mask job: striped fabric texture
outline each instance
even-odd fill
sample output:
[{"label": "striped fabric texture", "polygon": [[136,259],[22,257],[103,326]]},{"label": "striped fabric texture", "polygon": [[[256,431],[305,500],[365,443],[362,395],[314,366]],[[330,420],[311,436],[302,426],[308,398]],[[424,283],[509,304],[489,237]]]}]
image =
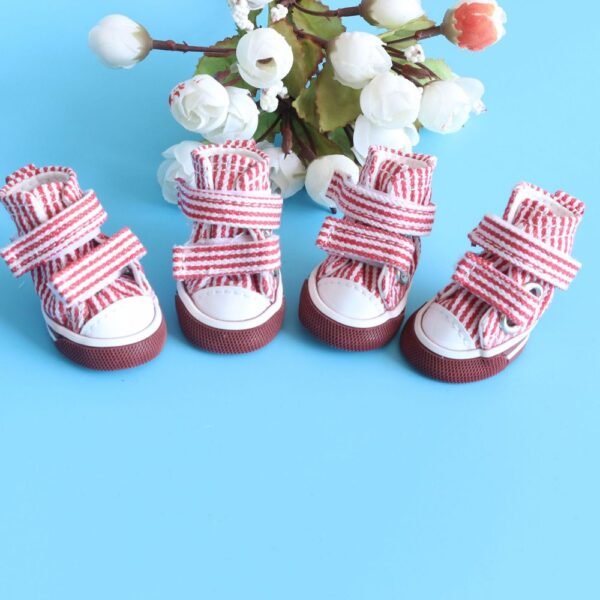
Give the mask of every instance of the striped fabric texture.
[{"label": "striped fabric texture", "polygon": [[202,289],[219,286],[235,286],[259,293],[274,301],[279,287],[281,262],[279,238],[272,233],[279,227],[283,202],[281,196],[272,194],[269,173],[270,166],[268,156],[257,148],[255,141],[234,141],[219,145],[203,145],[193,152],[192,157],[196,178],[193,187],[182,180],[178,182],[178,203],[184,215],[192,221],[192,235],[187,244],[173,249],[173,273],[176,280],[184,282],[187,292],[191,295]]},{"label": "striped fabric texture", "polygon": [[473,244],[484,249],[480,254],[469,253],[459,262],[451,284],[438,295],[436,301],[458,318],[479,348],[489,350],[532,328],[548,307],[553,297],[555,288],[567,289],[581,265],[570,257],[577,228],[584,214],[585,206],[581,201],[563,192],[552,194],[530,184],[521,184],[515,188],[503,217],[486,216],[469,237]]},{"label": "striped fabric texture", "polygon": [[15,276],[31,273],[36,291],[40,297],[45,314],[59,324],[75,332],[80,332],[85,323],[106,308],[121,299],[144,295],[154,296],[138,261],[144,250],[137,239],[123,232],[114,236],[128,244],[116,247],[113,240],[99,231],[106,218],[106,214],[93,191],[85,193],[80,189],[76,174],[69,168],[52,166],[40,168],[29,164],[6,178],[6,184],[0,191],[0,200],[16,223],[18,238],[0,253]]},{"label": "striped fabric texture", "polygon": [[405,297],[418,264],[420,252],[420,237],[431,234],[435,216],[435,205],[431,202],[432,192],[431,188],[433,173],[437,162],[434,157],[417,154],[409,154],[372,146],[357,184],[340,173],[335,173],[328,190],[328,195],[345,215],[342,219],[327,218],[317,240],[317,245],[330,254],[317,270],[317,280],[330,277],[346,279],[362,286],[381,300],[387,310],[393,310]]}]

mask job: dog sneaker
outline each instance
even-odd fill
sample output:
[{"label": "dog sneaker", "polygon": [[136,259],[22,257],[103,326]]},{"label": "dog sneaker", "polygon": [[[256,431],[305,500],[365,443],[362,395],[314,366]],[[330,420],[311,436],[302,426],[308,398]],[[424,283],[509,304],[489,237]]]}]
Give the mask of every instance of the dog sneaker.
[{"label": "dog sneaker", "polygon": [[284,315],[284,305],[279,238],[272,232],[280,226],[282,197],[271,193],[269,174],[270,166],[268,156],[251,141],[201,146],[192,153],[196,184],[191,186],[180,179],[178,189],[179,207],[193,223],[192,234],[188,244],[173,248],[173,271],[177,284],[176,306],[182,331],[194,345],[211,352],[231,354],[250,352],[267,345],[281,329]]},{"label": "dog sneaker", "polygon": [[323,342],[346,351],[367,351],[383,346],[397,334],[402,322],[408,295],[420,255],[420,237],[431,233],[436,207],[431,202],[431,185],[436,159],[429,156],[403,153],[381,147],[372,147],[357,183],[340,173],[334,174],[327,193],[345,215],[342,219],[327,217],[318,237],[317,245],[329,254],[328,258],[315,269],[305,283],[301,295],[299,315],[304,326]]},{"label": "dog sneaker", "polygon": [[81,190],[75,173],[71,169],[60,167],[38,168],[31,164],[9,176],[0,192],[0,199],[17,226],[18,238],[0,252],[15,277],[31,273],[36,291],[41,298],[42,310],[48,331],[58,350],[72,361],[89,368],[100,370],[113,370],[133,367],[149,361],[159,354],[165,342],[166,328],[158,302],[144,275],[139,259],[145,254],[144,247],[128,228],[110,237],[103,234],[99,230],[107,216],[94,192]]},{"label": "dog sneaker", "polygon": [[555,288],[566,290],[580,268],[580,264],[570,257],[577,228],[586,209],[582,202],[562,192],[551,194],[531,185],[521,184],[514,191],[503,217],[486,216],[469,237],[473,245],[484,248],[481,254],[467,253],[459,263],[451,283],[433,300],[411,317],[402,335],[401,347],[406,358],[418,369],[432,378],[453,383],[473,382],[493,376],[507,367],[523,350],[533,329],[551,302]]}]

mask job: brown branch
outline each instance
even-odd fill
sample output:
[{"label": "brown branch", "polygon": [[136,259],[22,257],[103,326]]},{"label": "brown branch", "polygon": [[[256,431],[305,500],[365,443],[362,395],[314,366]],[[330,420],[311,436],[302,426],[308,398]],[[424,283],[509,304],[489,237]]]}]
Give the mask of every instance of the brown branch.
[{"label": "brown branch", "polygon": [[177,43],[171,40],[153,40],[152,45],[153,49],[156,50],[175,51],[184,53],[191,52],[197,52],[206,54],[207,56],[220,57],[228,56],[236,52],[235,48],[221,48],[213,46],[193,46],[186,43]]},{"label": "brown branch", "polygon": [[389,45],[390,44],[402,43],[412,41],[418,42],[422,40],[431,38],[442,34],[442,29],[441,25],[437,25],[417,32],[413,35],[405,38],[401,38],[385,42]]},{"label": "brown branch", "polygon": [[292,9],[297,9],[302,12],[313,16],[324,17],[336,17],[340,18],[344,17],[359,16],[361,8],[360,5],[351,7],[336,9],[332,9],[324,11],[317,11],[305,8],[300,5],[300,0],[296,0],[292,5]]}]

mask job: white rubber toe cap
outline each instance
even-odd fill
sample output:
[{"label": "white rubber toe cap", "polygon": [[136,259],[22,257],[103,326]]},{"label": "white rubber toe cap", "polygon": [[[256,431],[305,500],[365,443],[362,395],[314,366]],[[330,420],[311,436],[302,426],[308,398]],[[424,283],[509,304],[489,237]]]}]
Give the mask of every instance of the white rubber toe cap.
[{"label": "white rubber toe cap", "polygon": [[346,318],[360,320],[376,319],[386,312],[385,308],[380,299],[366,289],[365,287],[342,278],[322,278],[316,284],[318,293],[322,301],[332,310]]},{"label": "white rubber toe cap", "polygon": [[196,307],[203,313],[216,320],[231,322],[244,321],[256,318],[265,312],[271,305],[269,299],[263,295],[253,291],[233,286],[218,286],[199,290],[192,295],[192,299]]},{"label": "white rubber toe cap", "polygon": [[81,331],[81,335],[97,339],[114,339],[136,335],[151,325],[155,317],[156,310],[154,299],[148,296],[136,296],[117,301],[96,315],[85,324]]},{"label": "white rubber toe cap", "polygon": [[426,337],[439,347],[452,351],[463,351],[476,349],[476,344],[460,321],[454,315],[438,303],[433,303],[424,310],[421,320],[421,328]]}]

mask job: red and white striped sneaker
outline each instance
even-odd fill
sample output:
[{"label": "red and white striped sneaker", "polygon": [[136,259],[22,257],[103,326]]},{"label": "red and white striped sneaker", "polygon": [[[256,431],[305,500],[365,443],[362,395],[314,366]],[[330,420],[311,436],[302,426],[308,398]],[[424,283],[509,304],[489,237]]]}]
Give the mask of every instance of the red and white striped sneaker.
[{"label": "red and white striped sneaker", "polygon": [[411,317],[401,337],[401,347],[406,358],[418,369],[432,378],[453,383],[473,382],[493,376],[507,367],[523,350],[534,328],[552,300],[555,288],[566,290],[580,268],[580,264],[570,257],[577,228],[586,209],[582,202],[562,192],[551,194],[529,184],[520,184],[514,191],[503,217],[486,216],[469,237],[473,245],[484,248],[481,254],[467,253],[459,263],[451,284]]},{"label": "red and white striped sneaker", "polygon": [[182,331],[194,345],[214,353],[233,354],[251,352],[268,344],[281,328],[285,310],[282,280],[279,238],[272,232],[280,226],[282,197],[271,193],[268,156],[256,147],[253,141],[237,141],[219,145],[205,145],[192,152],[196,179],[194,187],[179,180],[178,193],[179,205],[184,215],[193,221],[192,234],[188,244],[173,248],[173,271],[177,284],[176,306]]},{"label": "red and white striped sneaker", "polygon": [[124,229],[110,238],[99,231],[107,216],[94,192],[81,190],[75,172],[68,168],[52,167],[39,168],[29,165],[10,175],[0,193],[0,199],[17,225],[18,237],[0,253],[15,276],[31,273],[36,291],[41,299],[42,311],[48,331],[58,350],[72,361],[89,368],[100,370],[111,370],[135,367],[152,359],[160,353],[166,337],[166,328],[158,302],[144,275],[139,259],[145,254],[144,247],[129,229]]},{"label": "red and white striped sneaker", "polygon": [[365,351],[378,348],[386,344],[397,334],[403,319],[408,295],[420,255],[420,237],[431,233],[436,207],[431,201],[431,182],[436,163],[435,157],[416,154],[406,154],[381,147],[372,147],[357,183],[340,173],[335,173],[327,193],[345,215],[342,219],[327,217],[316,244],[330,255],[312,273],[302,289],[299,312],[300,320],[311,333],[327,344],[348,351]]}]

